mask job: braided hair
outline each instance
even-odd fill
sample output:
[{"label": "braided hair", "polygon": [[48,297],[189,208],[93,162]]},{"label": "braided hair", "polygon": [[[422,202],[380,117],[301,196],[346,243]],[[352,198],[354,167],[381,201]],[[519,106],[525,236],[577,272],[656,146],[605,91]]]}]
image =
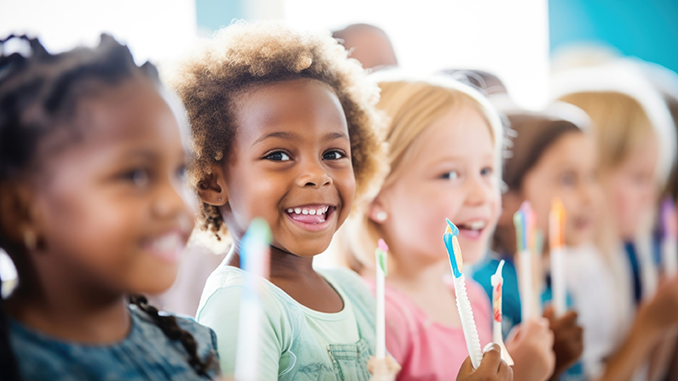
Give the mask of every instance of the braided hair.
[{"label": "braided hair", "polygon": [[[148,62],[140,66],[136,65],[128,48],[120,44],[111,35],[103,34],[99,45],[94,48],[78,48],[59,54],[49,54],[38,39],[12,35],[0,41],[0,182],[17,178],[32,170],[39,143],[51,136],[59,128],[68,128],[76,114],[77,103],[81,99],[120,85],[123,81],[135,79],[150,80],[162,92],[157,69]],[[161,316],[155,308],[149,305],[143,296],[133,296],[130,301],[151,317],[169,339],[180,341],[188,355],[188,362],[199,375],[207,376],[207,371],[215,366],[214,354],[204,361],[199,358],[196,341],[191,334],[180,327],[173,316]],[[14,380],[19,377],[9,344],[6,319],[0,297],[0,379]],[[26,272],[25,250],[22,245],[8,239],[6,233],[0,230],[0,247],[6,251],[15,263],[20,276]],[[10,41],[22,44],[27,52],[6,53]]]}]

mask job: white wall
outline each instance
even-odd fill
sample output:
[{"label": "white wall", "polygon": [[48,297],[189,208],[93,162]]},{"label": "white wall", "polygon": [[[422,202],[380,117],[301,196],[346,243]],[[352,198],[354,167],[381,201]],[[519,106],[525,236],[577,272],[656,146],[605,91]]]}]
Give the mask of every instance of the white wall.
[{"label": "white wall", "polygon": [[12,33],[18,34],[27,33],[40,37],[41,41],[53,52],[67,50],[78,44],[93,45],[97,43],[102,32],[110,32],[120,41],[128,44],[138,64],[150,59],[156,62],[176,59],[195,39],[197,34],[195,0],[8,0],[1,0],[0,5],[0,38]]},{"label": "white wall", "polygon": [[523,106],[534,108],[540,106],[546,100],[548,77],[548,4],[545,0],[339,0],[284,0],[285,19],[296,25],[333,29],[352,23],[362,22],[374,24],[384,29],[390,36],[402,67],[408,70],[430,71],[446,68],[483,69],[497,74],[506,84],[515,100]]}]

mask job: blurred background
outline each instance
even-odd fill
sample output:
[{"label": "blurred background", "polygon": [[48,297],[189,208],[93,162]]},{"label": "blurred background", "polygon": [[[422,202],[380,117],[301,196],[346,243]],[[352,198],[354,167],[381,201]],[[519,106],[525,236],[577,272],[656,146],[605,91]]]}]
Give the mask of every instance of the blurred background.
[{"label": "blurred background", "polygon": [[[636,57],[662,66],[675,76],[678,66],[678,0],[512,0],[162,0],[0,0],[0,38],[12,33],[38,36],[53,53],[68,49],[78,44],[94,45],[102,32],[108,32],[130,47],[139,62],[150,60],[161,67],[181,57],[197,40],[211,36],[215,31],[235,20],[282,19],[300,27],[321,28],[335,31],[357,23],[367,23],[382,29],[390,38],[399,66],[408,71],[427,72],[453,68],[486,70],[500,76],[517,105],[530,109],[539,109],[549,102],[549,79],[552,68],[581,58],[582,46],[594,55],[622,55]],[[0,269],[3,281],[15,277],[10,261],[0,255]]]}]

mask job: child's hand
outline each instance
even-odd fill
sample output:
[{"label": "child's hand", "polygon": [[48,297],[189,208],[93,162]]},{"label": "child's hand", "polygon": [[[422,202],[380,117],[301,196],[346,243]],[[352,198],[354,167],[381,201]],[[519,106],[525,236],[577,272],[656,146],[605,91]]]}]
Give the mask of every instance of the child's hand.
[{"label": "child's hand", "polygon": [[579,359],[583,352],[583,329],[577,325],[577,313],[573,311],[569,311],[560,318],[556,318],[553,306],[549,306],[544,313],[544,317],[548,319],[550,328],[553,332],[554,336],[554,342],[553,349],[555,353],[555,370],[552,379],[556,379]]},{"label": "child's hand", "polygon": [[554,341],[553,334],[549,328],[547,319],[542,318],[529,320],[516,327],[506,342],[506,346],[514,361],[513,369],[516,380],[525,381],[543,381],[549,379],[553,373],[555,364],[555,355],[553,351],[553,345]]},{"label": "child's hand", "polygon": [[673,279],[669,279],[659,286],[654,296],[646,303],[641,306],[638,313],[638,319],[651,335],[655,335],[659,334],[666,329],[678,323],[678,277],[674,277]]},{"label": "child's hand", "polygon": [[472,364],[470,357],[467,357],[461,367],[456,380],[461,381],[509,381],[513,380],[513,370],[501,358],[501,348],[496,344],[492,344],[486,348],[481,363],[478,368],[474,370]]}]

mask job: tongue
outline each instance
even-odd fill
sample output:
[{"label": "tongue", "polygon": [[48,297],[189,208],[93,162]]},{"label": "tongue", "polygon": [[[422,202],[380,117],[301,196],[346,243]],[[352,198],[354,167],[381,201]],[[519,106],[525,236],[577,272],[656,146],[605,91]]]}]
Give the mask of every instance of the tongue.
[{"label": "tongue", "polygon": [[324,214],[316,215],[308,215],[292,213],[288,213],[288,214],[293,220],[309,224],[319,224],[325,222],[325,216]]}]

